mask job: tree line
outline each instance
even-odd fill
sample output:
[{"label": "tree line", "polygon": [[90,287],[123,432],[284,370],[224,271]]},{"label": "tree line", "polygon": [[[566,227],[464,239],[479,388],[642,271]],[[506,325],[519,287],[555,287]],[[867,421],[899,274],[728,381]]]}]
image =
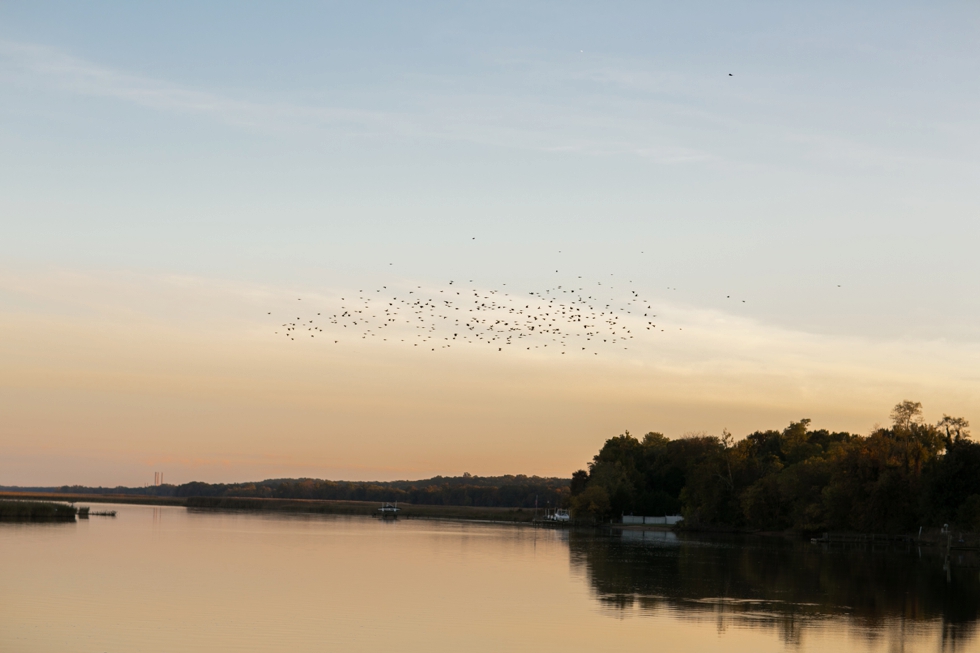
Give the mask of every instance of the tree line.
[{"label": "tree line", "polygon": [[607,440],[586,470],[579,470],[571,477],[569,505],[574,516],[602,521],[625,514],[650,515],[683,514],[686,527],[813,532],[832,530],[893,533],[949,524],[967,530],[980,530],[980,444],[971,441],[967,420],[946,415],[936,425],[924,422],[920,402],[904,401],[895,406],[890,427],[877,427],[867,436],[811,428],[809,418],[794,422],[782,430],[757,431],[738,441],[725,430],[721,436],[701,435],[671,439],[653,431],[638,439],[627,433]]},{"label": "tree line", "polygon": [[518,475],[480,477],[466,474],[458,477],[437,477],[415,481],[368,482],[336,481],[316,479],[272,479],[259,482],[228,484],[217,484],[194,482],[178,485],[166,485],[137,488],[119,487],[114,488],[67,486],[56,489],[60,493],[92,494],[128,494],[173,497],[216,497],[294,499],[343,500],[387,502],[400,502],[424,505],[531,508],[563,505],[569,494],[569,479]]}]

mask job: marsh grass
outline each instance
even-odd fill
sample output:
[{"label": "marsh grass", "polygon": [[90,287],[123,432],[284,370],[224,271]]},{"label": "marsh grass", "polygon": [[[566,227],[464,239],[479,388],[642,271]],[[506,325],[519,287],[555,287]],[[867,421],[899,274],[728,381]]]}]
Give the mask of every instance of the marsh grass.
[{"label": "marsh grass", "polygon": [[[29,500],[104,503],[115,503],[180,506],[197,509],[242,510],[247,511],[378,516],[381,503],[373,501],[299,499],[238,498],[224,497],[144,497],[120,495],[92,495],[41,493],[0,493],[0,503],[25,503]],[[531,522],[536,514],[533,508],[491,507],[415,504],[399,502],[399,518],[408,518],[466,520],[504,522]],[[89,512],[89,516],[114,516],[115,511]],[[536,513],[540,517],[545,511],[541,510]],[[13,502],[7,499],[22,499]]]},{"label": "marsh grass", "polygon": [[89,494],[50,492],[22,492],[6,491],[0,493],[0,500],[23,500],[54,501],[72,503],[76,502],[97,503],[129,504],[171,506],[185,506],[185,499],[180,497],[162,497],[116,494]]},{"label": "marsh grass", "polygon": [[73,506],[59,503],[32,501],[14,501],[0,500],[0,521],[33,522],[58,521],[75,521],[77,511]]},{"label": "marsh grass", "polygon": [[[237,510],[264,512],[279,512],[378,516],[381,503],[356,501],[300,500],[214,497],[189,497],[186,502],[187,508],[204,509]],[[531,522],[534,516],[534,511],[520,508],[507,508],[460,506],[418,505],[399,503],[398,518],[447,519],[504,522]]]}]

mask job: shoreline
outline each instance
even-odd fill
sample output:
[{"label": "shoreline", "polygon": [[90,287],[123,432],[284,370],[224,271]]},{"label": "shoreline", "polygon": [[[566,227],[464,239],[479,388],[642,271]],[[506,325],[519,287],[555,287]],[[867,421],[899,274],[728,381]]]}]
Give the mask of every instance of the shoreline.
[{"label": "shoreline", "polygon": [[[208,510],[287,513],[298,514],[323,514],[379,516],[379,502],[363,501],[229,497],[151,497],[135,495],[48,493],[31,493],[0,492],[0,499],[59,501],[73,503],[83,502],[185,507],[190,510]],[[398,517],[414,519],[432,519],[537,525],[535,510],[519,508],[434,505],[400,503]]]},{"label": "shoreline", "polygon": [[92,503],[140,504],[149,505],[166,505],[183,506],[186,502],[185,498],[169,497],[148,497],[137,495],[101,495],[58,493],[28,492],[0,492],[0,500],[30,500],[57,501],[75,503],[82,501]]},{"label": "shoreline", "polygon": [[[929,529],[918,537],[908,534],[882,536],[858,533],[834,533],[829,543],[808,533],[719,530],[676,528],[668,525],[577,522],[555,523],[542,519],[543,511],[536,515],[534,509],[399,503],[398,518],[522,525],[556,528],[573,528],[608,529],[614,532],[635,531],[656,531],[692,535],[721,535],[751,537],[773,537],[803,540],[831,546],[844,544],[855,545],[868,544],[877,539],[880,546],[887,538],[893,545],[900,543],[931,547],[949,546],[952,550],[975,550],[980,548],[977,534],[966,534],[965,543],[958,536],[947,544],[936,535],[937,529]],[[185,507],[189,510],[292,514],[323,514],[380,517],[378,501],[368,501],[234,497],[158,497],[139,495],[24,492],[0,492],[0,500],[42,501],[100,503]]]}]

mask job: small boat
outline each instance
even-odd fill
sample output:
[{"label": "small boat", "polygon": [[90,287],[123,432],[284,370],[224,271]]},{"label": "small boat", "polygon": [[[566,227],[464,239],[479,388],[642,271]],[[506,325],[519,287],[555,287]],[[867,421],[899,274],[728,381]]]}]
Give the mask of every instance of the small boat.
[{"label": "small boat", "polygon": [[397,506],[397,502],[393,504],[385,502],[380,509],[379,507],[380,516],[383,518],[396,518],[399,511],[400,510]]},{"label": "small boat", "polygon": [[545,516],[547,520],[558,522],[570,522],[570,517],[569,513],[567,509],[556,509],[555,511]]}]

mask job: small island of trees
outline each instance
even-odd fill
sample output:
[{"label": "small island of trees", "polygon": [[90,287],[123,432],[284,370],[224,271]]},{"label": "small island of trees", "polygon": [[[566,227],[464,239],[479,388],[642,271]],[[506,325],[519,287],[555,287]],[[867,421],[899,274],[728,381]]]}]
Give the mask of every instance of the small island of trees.
[{"label": "small island of trees", "polygon": [[920,402],[904,401],[894,407],[891,427],[877,427],[867,436],[813,429],[809,418],[790,423],[784,430],[757,431],[738,441],[725,430],[720,437],[702,434],[673,439],[652,431],[639,439],[628,433],[607,440],[588,468],[572,474],[569,503],[574,516],[602,521],[625,514],[649,515],[682,514],[686,528],[775,531],[790,530],[807,533],[831,530],[896,533],[949,524],[965,530],[980,530],[980,445],[970,439],[967,420],[946,415],[936,424],[925,423]]}]

